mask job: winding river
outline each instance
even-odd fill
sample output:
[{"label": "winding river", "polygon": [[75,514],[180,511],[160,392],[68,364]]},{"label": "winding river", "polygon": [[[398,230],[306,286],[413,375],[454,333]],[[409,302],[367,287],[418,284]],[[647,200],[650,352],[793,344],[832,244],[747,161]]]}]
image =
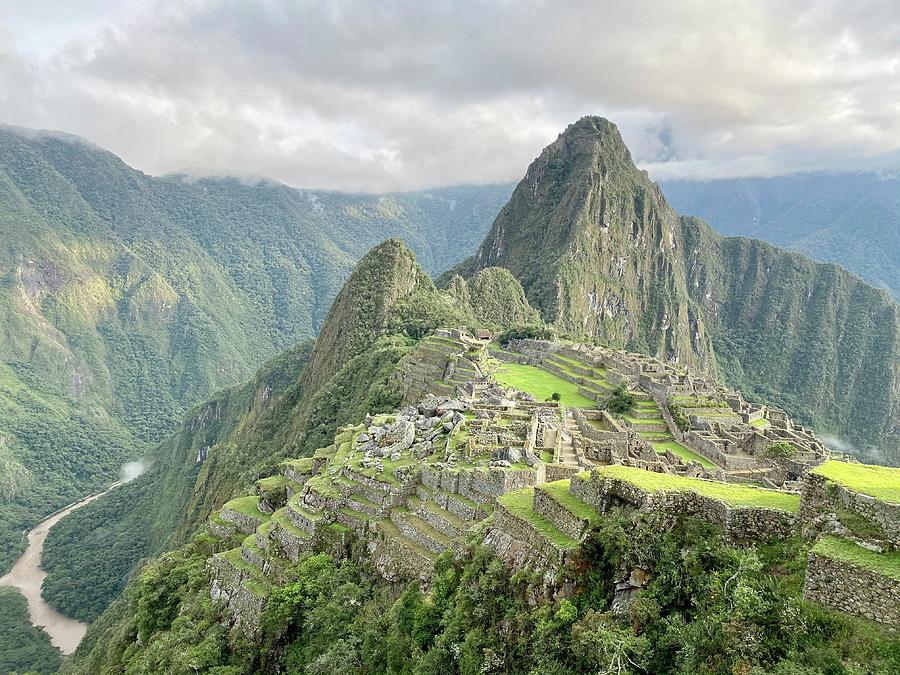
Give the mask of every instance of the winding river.
[{"label": "winding river", "polygon": [[30,619],[33,625],[43,627],[49,635],[53,643],[65,655],[72,654],[86,632],[87,624],[65,616],[53,609],[41,596],[41,587],[46,574],[41,567],[41,559],[44,542],[51,528],[69,513],[82,507],[123,483],[120,481],[112,485],[104,491],[75,502],[54,514],[33,528],[28,535],[28,545],[25,551],[8,574],[0,578],[0,585],[16,587],[26,597]]}]

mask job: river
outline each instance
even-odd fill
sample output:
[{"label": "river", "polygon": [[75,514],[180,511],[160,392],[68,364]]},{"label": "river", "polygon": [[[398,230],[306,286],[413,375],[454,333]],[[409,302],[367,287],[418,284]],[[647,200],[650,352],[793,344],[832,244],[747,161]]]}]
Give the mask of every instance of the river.
[{"label": "river", "polygon": [[26,597],[30,619],[33,625],[43,627],[49,635],[53,643],[65,655],[72,654],[86,632],[87,624],[65,616],[53,609],[41,596],[41,587],[46,574],[41,567],[42,548],[48,533],[54,525],[71,512],[86,505],[121,484],[121,481],[112,485],[106,490],[73,503],[43,521],[29,532],[27,548],[9,573],[0,579],[0,585],[16,587]]}]

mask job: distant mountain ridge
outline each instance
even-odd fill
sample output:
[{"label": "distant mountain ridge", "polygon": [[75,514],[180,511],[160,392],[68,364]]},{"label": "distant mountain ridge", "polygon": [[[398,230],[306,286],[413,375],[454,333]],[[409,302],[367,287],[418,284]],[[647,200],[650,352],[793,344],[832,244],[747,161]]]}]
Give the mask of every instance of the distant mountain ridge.
[{"label": "distant mountain ridge", "polygon": [[453,270],[467,278],[487,266],[507,267],[521,282],[530,303],[563,333],[597,340],[711,370],[749,395],[775,401],[805,422],[866,448],[877,448],[894,464],[900,459],[900,309],[885,292],[873,288],[836,265],[819,263],[758,240],[722,237],[700,219],[678,215],[646,173],[637,169],[615,126],[604,118],[586,117],[571,125],[534,160],[474,256]]},{"label": "distant mountain ridge", "polygon": [[759,238],[806,254],[818,260],[838,263],[875,286],[887,289],[896,300],[900,297],[900,172],[894,173],[864,172],[811,173],[765,178],[741,178],[704,181],[662,181],[660,185],[668,200],[679,212],[694,214],[704,219],[723,235]]},{"label": "distant mountain ridge", "polygon": [[469,253],[507,197],[509,186],[459,187],[389,195],[354,195],[296,189],[273,182],[250,182],[234,178],[150,177],[90,143],[69,135],[0,127],[0,486],[7,501],[0,505],[0,571],[10,563],[22,545],[21,532],[51,511],[114,479],[121,461],[139,455],[174,428],[188,408],[222,387],[244,380],[267,358],[317,333],[334,298],[355,262],[373,246],[393,235],[404,239],[431,273],[437,272]]}]

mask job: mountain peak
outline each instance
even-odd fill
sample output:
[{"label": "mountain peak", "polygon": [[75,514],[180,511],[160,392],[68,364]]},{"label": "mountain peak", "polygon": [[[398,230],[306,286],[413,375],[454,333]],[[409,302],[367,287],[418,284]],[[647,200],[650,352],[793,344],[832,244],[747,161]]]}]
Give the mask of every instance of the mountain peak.
[{"label": "mountain peak", "polygon": [[315,346],[305,378],[306,391],[314,391],[343,365],[385,332],[391,322],[398,306],[418,291],[436,291],[431,279],[420,267],[413,252],[399,239],[391,238],[374,247],[360,260],[336,298],[324,322]]}]

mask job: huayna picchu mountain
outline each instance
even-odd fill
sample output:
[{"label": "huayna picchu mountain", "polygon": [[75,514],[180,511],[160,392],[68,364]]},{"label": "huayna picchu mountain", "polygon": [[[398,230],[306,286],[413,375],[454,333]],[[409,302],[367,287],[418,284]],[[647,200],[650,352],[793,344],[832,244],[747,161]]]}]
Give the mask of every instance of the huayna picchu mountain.
[{"label": "huayna picchu mountain", "polygon": [[530,166],[475,255],[452,271],[466,278],[491,265],[504,267],[520,280],[529,301],[561,334],[591,338],[717,373],[752,397],[777,401],[804,421],[871,451],[881,461],[900,461],[900,311],[890,297],[833,264],[821,264],[760,241],[720,236],[699,219],[678,216],[649,177],[636,167],[615,126],[604,118],[586,117],[569,126]]},{"label": "huayna picchu mountain", "polygon": [[[835,460],[817,437],[776,406],[754,403],[701,372],[635,352],[569,341],[510,337],[521,332],[441,327],[436,321],[475,316],[476,308],[463,306],[458,279],[451,294],[434,290],[402,243],[389,240],[359,263],[325,323],[361,322],[352,340],[324,334],[312,351],[325,381],[306,403],[295,387],[314,381],[306,374],[268,380],[266,406],[233,406],[243,422],[229,426],[197,460],[206,478],[192,486],[194,495],[228,472],[233,494],[205,495],[206,525],[189,510],[188,541],[145,566],[114,605],[94,624],[63,672],[294,673],[731,672],[823,673],[816,664],[881,673],[900,667],[895,628],[900,625],[900,470]],[[493,307],[500,314],[514,313],[523,293],[511,276],[499,274],[513,307]],[[376,377],[361,363],[376,361],[386,342],[398,348]],[[394,401],[369,395],[384,386]],[[350,413],[349,400],[369,396]],[[310,425],[312,409],[325,415]]]}]

